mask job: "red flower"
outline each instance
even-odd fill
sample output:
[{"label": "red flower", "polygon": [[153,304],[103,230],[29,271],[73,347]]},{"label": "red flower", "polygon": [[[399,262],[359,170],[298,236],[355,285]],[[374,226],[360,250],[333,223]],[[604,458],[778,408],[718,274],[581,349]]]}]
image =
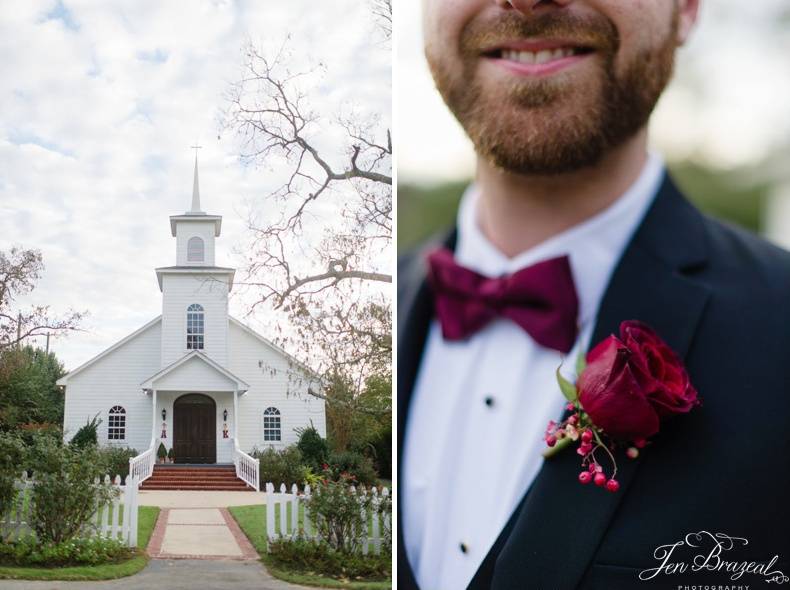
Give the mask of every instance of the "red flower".
[{"label": "red flower", "polygon": [[692,386],[685,368],[679,358],[651,328],[639,322],[627,321],[620,324],[620,338],[611,335],[587,354],[587,365],[578,380],[579,401],[595,425],[612,437],[626,440],[647,439],[658,432],[660,419],[673,414],[689,412],[698,402],[696,389]]}]

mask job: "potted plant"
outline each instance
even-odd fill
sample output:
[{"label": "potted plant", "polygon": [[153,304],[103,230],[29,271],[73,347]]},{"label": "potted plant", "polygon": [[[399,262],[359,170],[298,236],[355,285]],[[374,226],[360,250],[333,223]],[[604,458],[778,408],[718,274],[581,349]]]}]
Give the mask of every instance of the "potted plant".
[{"label": "potted plant", "polygon": [[174,460],[175,456],[173,447],[171,447],[168,452],[167,455],[167,457],[170,463],[174,463]]},{"label": "potted plant", "polygon": [[160,442],[160,444],[157,451],[157,456],[159,460],[159,463],[164,463],[167,456],[167,450],[163,443]]}]

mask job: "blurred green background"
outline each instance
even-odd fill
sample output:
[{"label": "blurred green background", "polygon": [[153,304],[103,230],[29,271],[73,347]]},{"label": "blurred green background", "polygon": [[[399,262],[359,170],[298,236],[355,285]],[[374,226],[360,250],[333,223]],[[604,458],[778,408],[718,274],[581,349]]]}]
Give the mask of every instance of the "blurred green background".
[{"label": "blurred green background", "polygon": [[[752,180],[761,176],[755,170],[717,170],[697,165],[691,162],[679,162],[668,166],[672,175],[686,195],[701,209],[720,218],[730,221],[756,232],[760,232],[762,211],[774,185],[768,179]],[[454,225],[457,206],[463,192],[470,180],[427,184],[398,184],[398,249],[402,252],[444,229]]]}]

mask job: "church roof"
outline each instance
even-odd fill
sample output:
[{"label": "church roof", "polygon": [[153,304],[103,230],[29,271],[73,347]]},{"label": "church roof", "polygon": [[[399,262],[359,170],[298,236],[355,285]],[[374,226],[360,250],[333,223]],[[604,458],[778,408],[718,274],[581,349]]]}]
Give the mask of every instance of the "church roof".
[{"label": "church roof", "polygon": [[208,215],[204,213],[197,213],[187,212],[186,214],[170,216],[171,233],[175,238],[177,222],[182,221],[190,221],[213,222],[215,226],[214,231],[216,237],[220,237],[222,216]]},{"label": "church roof", "polygon": [[140,384],[143,390],[150,390],[154,388],[154,382],[163,378],[191,359],[196,358],[203,362],[216,371],[228,379],[234,382],[240,393],[247,391],[250,387],[247,383],[207,355],[199,350],[192,350],[168,366],[153,375]]},{"label": "church roof", "polygon": [[182,274],[223,275],[229,275],[228,291],[231,291],[233,287],[233,281],[236,270],[228,267],[208,266],[171,266],[155,268],[159,285],[161,291],[163,287],[162,282],[162,276],[165,274]]},{"label": "church roof", "polygon": [[67,385],[68,379],[87,368],[147,330],[151,327],[160,322],[162,316],[160,315],[155,318],[105,350],[60,378],[56,381],[56,385],[63,386]]}]

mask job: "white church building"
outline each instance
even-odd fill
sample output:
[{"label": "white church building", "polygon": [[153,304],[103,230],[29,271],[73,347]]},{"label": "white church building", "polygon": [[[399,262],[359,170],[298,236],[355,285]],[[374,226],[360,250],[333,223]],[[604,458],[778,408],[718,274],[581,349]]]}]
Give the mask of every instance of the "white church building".
[{"label": "white church building", "polygon": [[[155,269],[162,300],[162,311],[160,315],[57,381],[65,390],[64,433],[68,440],[97,413],[102,420],[99,430],[99,444],[135,448],[141,452],[134,464],[143,479],[151,474],[160,442],[173,451],[175,464],[235,464],[238,474],[246,460],[248,470],[254,462],[248,455],[253,449],[280,448],[298,441],[296,429],[313,425],[324,438],[326,433],[324,400],[308,393],[310,373],[279,347],[228,314],[228,297],[233,287],[235,269],[215,266],[215,239],[220,236],[222,217],[201,212],[196,159],[191,211],[170,217],[170,232],[176,239],[176,264]],[[293,379],[294,370],[303,372],[305,379]],[[257,472],[249,483],[257,488]]]}]

